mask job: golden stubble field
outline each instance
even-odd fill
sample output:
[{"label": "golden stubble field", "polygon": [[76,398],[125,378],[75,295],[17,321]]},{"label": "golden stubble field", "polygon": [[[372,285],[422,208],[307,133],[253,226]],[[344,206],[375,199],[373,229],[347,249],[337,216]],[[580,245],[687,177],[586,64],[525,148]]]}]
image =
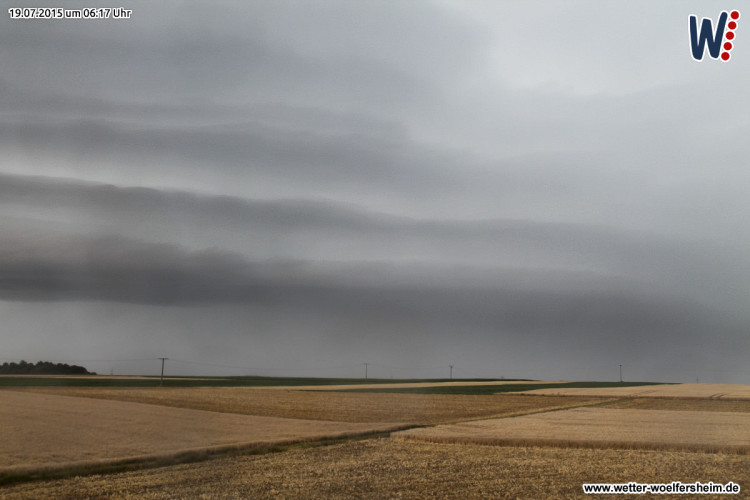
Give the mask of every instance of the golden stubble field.
[{"label": "golden stubble field", "polygon": [[318,392],[283,390],[257,390],[249,388],[172,388],[118,389],[49,387],[0,391],[0,475],[43,469],[57,469],[173,456],[191,451],[209,451],[279,445],[293,442],[329,439],[402,429],[407,426],[491,416],[508,416],[596,403],[597,399],[587,398],[510,396],[500,397]]},{"label": "golden stubble field", "polygon": [[[250,426],[256,432],[261,428],[250,421],[262,417],[278,423],[284,418],[296,417],[308,431],[322,423],[343,432],[346,425],[363,424],[363,429],[384,427],[401,422],[412,425],[455,424],[445,427],[484,425],[491,436],[483,443],[500,443],[513,446],[478,444],[465,439],[458,443],[434,443],[402,438],[368,438],[308,448],[291,447],[279,452],[260,455],[207,455],[201,461],[104,475],[91,475],[0,486],[0,498],[130,499],[195,498],[217,499],[269,498],[585,498],[580,485],[586,482],[726,482],[733,481],[743,486],[742,499],[750,489],[750,455],[726,447],[749,426],[750,401],[686,397],[626,397],[615,399],[602,397],[499,395],[475,396],[316,392],[289,389],[213,388],[165,388],[143,389],[55,387],[0,391],[0,401],[12,394],[33,398],[56,397],[75,407],[104,403],[113,405],[108,418],[98,414],[82,434],[69,436],[72,446],[78,446],[78,456],[91,452],[97,442],[113,444],[112,427],[125,436],[163,412],[182,411],[215,414],[219,420],[178,418],[171,421],[171,434],[162,434],[165,442],[199,436],[203,425],[222,440],[236,432],[239,440]],[[547,419],[546,430],[556,437],[573,429],[581,434],[555,446],[545,446],[543,433],[532,436],[537,442],[503,441],[502,432]],[[18,427],[30,429],[35,414],[16,409],[0,416],[4,426],[15,415]],[[130,422],[112,419],[117,404],[130,408],[135,403],[150,410],[138,418],[128,409]],[[622,431],[647,436],[644,440],[604,441],[599,448],[589,443],[598,436],[611,437]],[[251,418],[225,433],[221,427],[222,417]],[[53,429],[60,413],[54,413],[38,420]],[[696,448],[694,436],[715,440]],[[406,432],[434,432],[442,427],[427,427]],[[665,440],[678,442],[679,446],[656,446]],[[623,415],[631,415],[628,425],[623,425]],[[493,420],[492,426],[472,421]],[[103,431],[99,438],[85,433]],[[44,454],[56,447],[41,446]],[[38,438],[42,444],[51,438]]]},{"label": "golden stubble field", "polygon": [[412,394],[335,392],[244,387],[240,388],[157,388],[36,387],[20,389],[26,392],[143,403],[180,408],[242,414],[315,420],[326,420],[359,423],[384,422],[400,422],[423,425],[528,413],[544,409],[567,408],[584,404],[598,404],[602,399],[589,397],[532,397],[521,395],[511,395],[496,397],[465,395],[436,395]]},{"label": "golden stubble field", "polygon": [[13,391],[1,391],[0,399],[0,475],[18,471],[100,464],[140,458],[173,455],[190,451],[228,449],[266,445],[306,440],[317,440],[394,429],[404,426],[397,423],[355,423],[296,419],[238,414],[176,408],[145,404]]},{"label": "golden stubble field", "polygon": [[588,396],[609,397],[638,397],[671,398],[723,399],[745,399],[750,400],[750,386],[746,385],[726,384],[694,384],[674,384],[597,388],[560,388],[530,389],[523,394],[538,395],[573,396],[584,397]]},{"label": "golden stubble field", "polygon": [[[282,453],[216,459],[205,462],[123,473],[15,485],[0,490],[3,500],[21,500],[41,498],[132,500],[257,499],[482,499],[519,499],[624,498],[621,496],[584,496],[580,486],[587,482],[644,482],[693,481],[736,482],[746,489],[750,483],[750,457],[746,455],[631,450],[488,446],[472,444],[440,444],[397,441],[390,439],[372,439],[317,448],[288,450]],[[743,494],[730,496],[700,496],[705,499],[748,498]],[[657,498],[686,500],[686,496],[661,495]]]},{"label": "golden stubble field", "polygon": [[396,439],[410,439],[434,442],[497,444],[529,446],[544,445],[571,447],[705,451],[717,451],[746,454],[750,453],[750,413],[598,408],[576,408],[567,410],[541,413],[507,419],[490,419],[400,431],[393,434]]}]

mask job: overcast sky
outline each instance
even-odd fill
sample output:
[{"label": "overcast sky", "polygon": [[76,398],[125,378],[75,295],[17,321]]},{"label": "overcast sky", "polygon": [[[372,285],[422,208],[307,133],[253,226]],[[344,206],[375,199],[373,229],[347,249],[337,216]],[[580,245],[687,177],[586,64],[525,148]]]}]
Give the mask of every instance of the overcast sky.
[{"label": "overcast sky", "polygon": [[[168,374],[362,376],[367,361],[371,377],[447,377],[452,363],[455,376],[616,381],[621,363],[625,380],[750,383],[750,98],[750,47],[741,18],[730,62],[690,57],[688,15],[716,18],[725,5],[695,1],[563,2],[442,0],[325,0],[222,2],[97,2],[96,6],[132,9],[130,20],[10,20],[6,10],[19,2],[3,2],[0,33],[0,267],[0,361],[43,360],[81,364],[100,373],[157,373],[165,355]],[[70,1],[64,8],[92,7]]]}]

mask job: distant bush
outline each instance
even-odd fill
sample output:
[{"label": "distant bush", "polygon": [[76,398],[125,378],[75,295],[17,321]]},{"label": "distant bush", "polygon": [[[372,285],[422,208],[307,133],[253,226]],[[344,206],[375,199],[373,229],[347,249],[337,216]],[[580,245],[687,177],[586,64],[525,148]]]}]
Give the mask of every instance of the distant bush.
[{"label": "distant bush", "polygon": [[19,362],[3,363],[0,367],[0,374],[34,374],[57,375],[82,375],[95,374],[80,366],[61,363],[54,363],[47,361],[39,361],[35,364],[22,360]]}]

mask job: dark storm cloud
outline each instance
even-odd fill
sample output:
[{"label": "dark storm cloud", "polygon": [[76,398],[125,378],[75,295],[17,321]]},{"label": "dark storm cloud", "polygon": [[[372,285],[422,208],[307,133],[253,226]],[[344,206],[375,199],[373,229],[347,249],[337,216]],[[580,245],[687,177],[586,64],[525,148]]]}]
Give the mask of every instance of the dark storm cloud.
[{"label": "dark storm cloud", "polygon": [[[604,10],[593,2],[565,4],[385,0],[376,2],[260,0],[203,5],[128,1],[135,14],[130,21],[22,22],[4,18],[0,40],[0,140],[5,160],[0,170],[0,315],[21,332],[2,347],[36,356],[52,335],[75,340],[75,350],[136,349],[133,337],[162,339],[160,348],[212,351],[220,364],[260,338],[275,356],[260,354],[264,362],[288,363],[290,346],[314,359],[371,354],[398,357],[404,365],[456,355],[467,365],[495,367],[495,349],[511,353],[526,376],[600,377],[594,365],[645,362],[654,377],[720,368],[724,379],[743,377],[750,276],[747,190],[748,100],[740,98],[748,67],[739,44],[730,64],[694,63],[687,53],[686,14],[714,15],[696,2],[615,4]],[[564,369],[547,371],[559,359]],[[91,7],[70,1],[65,8]]]},{"label": "dark storm cloud", "polygon": [[709,328],[714,339],[723,342],[740,328],[735,319],[720,316],[716,311],[690,300],[681,300],[636,288],[620,288],[610,282],[607,289],[594,289],[595,279],[588,278],[587,289],[549,290],[529,279],[510,285],[499,272],[494,286],[457,285],[446,268],[431,268],[431,283],[419,278],[404,282],[399,269],[386,266],[376,269],[378,278],[368,279],[372,268],[352,273],[352,267],[318,272],[312,263],[252,263],[235,255],[216,252],[189,252],[172,245],[147,244],[118,238],[70,238],[16,241],[6,238],[0,246],[0,296],[5,300],[38,301],[109,301],[156,305],[204,305],[229,303],[268,307],[282,314],[327,317],[331,314],[369,324],[385,338],[398,333],[403,324],[440,324],[440,330],[480,331],[482,336],[531,337],[543,342],[563,338],[574,339],[576,344],[606,343],[612,348],[627,348],[628,344],[662,346],[676,338],[695,341]]},{"label": "dark storm cloud", "polygon": [[[293,92],[299,94],[303,102],[388,102],[393,108],[419,100],[445,76],[461,65],[468,47],[477,43],[471,28],[427,2],[379,2],[356,5],[309,2],[281,5],[276,2],[222,3],[215,6],[185,6],[185,15],[176,15],[170,7],[149,2],[129,2],[135,13],[132,22],[101,21],[81,29],[73,23],[58,23],[37,31],[13,22],[0,35],[3,46],[13,48],[3,54],[4,63],[17,69],[7,80],[40,91],[51,91],[44,79],[55,74],[54,91],[58,94],[114,99],[136,93],[140,102],[185,102],[194,99],[216,103],[240,97],[252,101],[268,102]],[[383,25],[389,26],[387,35],[380,30]],[[48,50],[54,43],[58,51]]]},{"label": "dark storm cloud", "polygon": [[[495,217],[534,220],[551,213],[559,220],[582,220],[587,224],[608,225],[626,209],[632,226],[645,225],[652,232],[677,232],[724,236],[714,218],[719,217],[737,224],[742,216],[724,207],[740,204],[745,196],[740,189],[725,187],[720,179],[707,178],[700,188],[680,178],[674,182],[686,184],[683,190],[663,188],[650,182],[650,173],[641,166],[622,166],[623,158],[617,155],[594,153],[542,153],[492,161],[479,161],[469,153],[434,150],[409,141],[403,130],[378,121],[286,108],[286,115],[277,108],[265,108],[260,116],[274,116],[275,124],[255,123],[201,127],[169,126],[146,128],[136,124],[120,124],[97,120],[63,120],[58,123],[27,121],[0,124],[0,143],[34,161],[46,155],[53,164],[70,163],[77,177],[101,171],[100,163],[128,163],[132,174],[117,177],[120,183],[132,183],[125,177],[146,178],[155,173],[197,186],[229,185],[232,193],[253,190],[257,195],[282,191],[282,197],[333,198],[387,210],[391,200],[396,213],[404,206],[416,206],[422,213],[427,206],[439,218]],[[710,197],[710,202],[693,203],[694,196]],[[311,125],[320,118],[320,130]],[[746,240],[750,238],[746,230],[740,230]],[[692,175],[704,177],[708,173],[698,172]],[[709,192],[695,195],[691,190]]]},{"label": "dark storm cloud", "polygon": [[[190,254],[170,245],[142,244],[120,238],[27,238],[21,241],[6,237],[0,246],[0,292],[5,300],[106,300],[155,304],[232,299],[240,288],[245,295],[250,295],[254,289],[253,280],[248,277],[251,270],[238,258],[215,252]],[[237,271],[242,271],[243,277],[237,277]]]},{"label": "dark storm cloud", "polygon": [[[143,188],[128,188],[39,177],[0,175],[0,205],[8,213],[69,221],[58,228],[64,231],[96,230],[102,233],[183,245],[185,236],[190,235],[193,249],[228,248],[253,260],[283,258],[317,261],[362,261],[401,262],[418,270],[420,261],[480,268],[529,269],[593,272],[617,280],[641,281],[677,294],[698,297],[710,302],[739,302],[748,299],[743,284],[750,274],[744,255],[710,242],[599,225],[514,219],[464,220],[422,219],[378,213],[350,204],[296,200],[252,200],[226,196],[210,196]],[[464,281],[490,281],[471,273]],[[35,222],[30,220],[25,223],[33,230]]]},{"label": "dark storm cloud", "polygon": [[96,214],[119,232],[127,232],[137,226],[155,224],[165,234],[171,226],[193,225],[197,233],[211,225],[224,225],[228,232],[264,229],[280,238],[297,234],[308,234],[314,238],[326,231],[343,239],[350,237],[362,238],[365,247],[384,240],[390,250],[384,250],[383,257],[398,255],[399,247],[419,252],[419,248],[427,249],[437,244],[475,252],[472,258],[486,257],[497,250],[537,251],[551,255],[578,255],[582,263],[595,261],[599,254],[622,260],[625,267],[641,264],[650,256],[660,260],[673,259],[678,243],[644,232],[619,230],[612,227],[570,223],[558,223],[519,219],[491,220],[422,219],[378,213],[349,204],[300,200],[252,200],[226,196],[211,196],[144,188],[123,188],[111,185],[77,183],[70,180],[4,175],[0,175],[0,204],[10,208],[47,210],[51,213],[72,213],[74,221],[81,220],[88,214]]},{"label": "dark storm cloud", "polygon": [[161,161],[173,161],[176,156],[188,165],[217,166],[225,170],[225,174],[240,175],[244,178],[254,175],[270,177],[294,177],[299,182],[311,182],[315,184],[338,183],[344,185],[364,183],[374,186],[394,185],[401,189],[412,187],[414,183],[431,185],[436,183],[447,184],[438,171],[432,173],[427,167],[432,161],[430,153],[413,151],[402,141],[390,141],[386,138],[354,134],[340,135],[277,129],[251,123],[219,127],[156,128],[130,127],[99,121],[76,121],[52,125],[44,123],[8,123],[0,125],[0,136],[3,144],[38,153],[46,152],[69,155],[70,160],[98,160],[127,157],[130,162],[157,164]]},{"label": "dark storm cloud", "polygon": [[[155,244],[118,237],[96,238],[64,233],[65,225],[50,231],[36,230],[33,218],[14,225],[6,218],[0,250],[0,296],[4,300],[51,304],[60,302],[130,304],[162,307],[166,317],[178,317],[185,308],[230,308],[234,311],[248,311],[247,323],[266,325],[243,331],[237,338],[282,335],[276,322],[283,320],[296,342],[317,342],[344,350],[368,337],[393,346],[426,344],[459,352],[497,343],[528,356],[560,355],[574,364],[590,356],[637,358],[644,365],[657,364],[679,343],[679,360],[673,361],[675,373],[682,373],[703,357],[702,349],[741,353],[745,314],[733,306],[746,300],[744,284],[749,276],[742,257],[700,244],[612,228],[527,221],[464,221],[426,220],[383,215],[347,205],[286,200],[249,200],[138,188],[128,188],[8,175],[0,177],[0,203],[7,211],[66,214],[82,224],[84,214],[98,213],[117,234],[132,234],[152,223],[163,241],[175,226],[192,226],[191,233],[205,235],[213,225],[225,228],[210,240],[210,246],[224,249],[231,234],[250,232],[255,236],[239,246],[243,255],[220,250],[193,251],[177,244]],[[262,260],[252,260],[252,247],[276,237],[280,248],[293,247],[292,261],[280,260],[278,250]],[[330,261],[339,246],[346,262]],[[733,355],[723,360],[734,367]],[[369,256],[367,263],[352,258]],[[353,252],[351,240],[360,245]]]},{"label": "dark storm cloud", "polygon": [[[140,16],[128,25],[114,22],[89,23],[83,31],[63,22],[42,31],[13,24],[0,37],[9,38],[5,64],[16,69],[3,77],[4,107],[2,143],[34,164],[44,155],[63,159],[75,177],[99,178],[99,161],[127,165],[132,176],[150,179],[151,174],[167,185],[175,175],[199,185],[208,178],[213,185],[235,185],[238,191],[268,179],[274,180],[273,192],[305,184],[322,197],[354,188],[378,197],[391,191],[402,197],[463,183],[460,177],[445,171],[466,160],[414,144],[402,115],[415,107],[431,108],[440,97],[444,79],[470,64],[481,37],[464,21],[427,2],[347,4],[312,3],[280,5],[274,2],[253,2],[241,8],[231,2],[215,9],[192,6],[186,16],[174,16],[169,9],[146,2],[131,5]],[[163,15],[171,20],[166,24],[156,21]]]}]

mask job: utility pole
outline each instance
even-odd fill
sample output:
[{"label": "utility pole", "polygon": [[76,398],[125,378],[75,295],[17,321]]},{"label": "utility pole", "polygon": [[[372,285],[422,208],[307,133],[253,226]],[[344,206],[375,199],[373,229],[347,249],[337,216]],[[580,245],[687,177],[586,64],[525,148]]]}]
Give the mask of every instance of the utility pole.
[{"label": "utility pole", "polygon": [[162,363],[161,371],[160,386],[160,388],[163,384],[164,370],[164,366],[165,360],[170,359],[165,357],[161,357],[157,359],[161,359]]},{"label": "utility pole", "polygon": [[368,365],[369,367],[370,363],[363,363],[365,366],[365,379],[369,378],[368,377]]},{"label": "utility pole", "polygon": [[620,383],[624,382],[623,381],[622,374],[622,366],[624,365],[620,364],[619,363],[620,377]]},{"label": "utility pole", "polygon": [[454,365],[449,365],[450,369],[450,378],[452,381],[452,373]]}]

